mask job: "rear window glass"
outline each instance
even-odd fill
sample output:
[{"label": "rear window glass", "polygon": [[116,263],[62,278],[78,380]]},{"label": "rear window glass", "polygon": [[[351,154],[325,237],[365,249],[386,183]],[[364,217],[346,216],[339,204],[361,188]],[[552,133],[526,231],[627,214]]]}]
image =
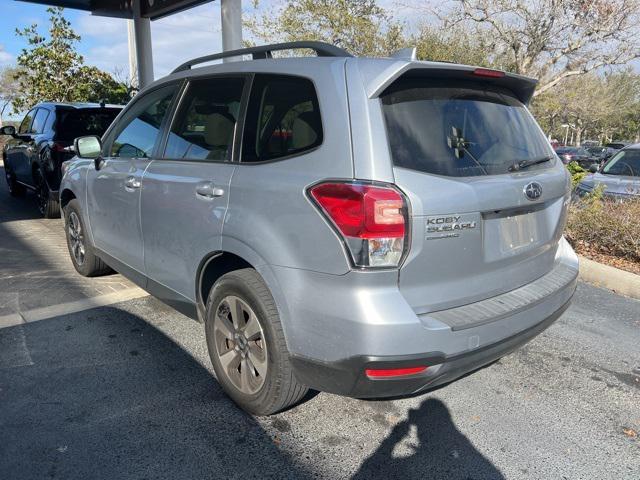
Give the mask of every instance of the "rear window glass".
[{"label": "rear window glass", "polygon": [[[384,92],[381,98],[392,158],[395,165],[428,173],[458,177],[503,174],[508,172],[510,166],[517,162],[553,157],[554,153],[525,106],[508,91],[475,82],[429,80],[417,78],[405,78],[396,82]],[[529,167],[530,170],[548,167],[548,162]]]},{"label": "rear window glass", "polygon": [[64,110],[59,113],[58,126],[56,130],[59,137],[65,139],[74,139],[81,136],[92,135],[102,136],[106,130],[111,124],[120,111],[120,109],[110,108],[102,108],[98,109]]}]

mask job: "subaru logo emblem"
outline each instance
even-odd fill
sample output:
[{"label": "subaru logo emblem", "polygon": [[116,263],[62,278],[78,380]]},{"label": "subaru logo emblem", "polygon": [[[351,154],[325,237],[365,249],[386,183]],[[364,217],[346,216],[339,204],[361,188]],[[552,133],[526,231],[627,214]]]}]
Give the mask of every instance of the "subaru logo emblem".
[{"label": "subaru logo emblem", "polygon": [[542,195],[542,187],[539,183],[535,182],[531,182],[524,187],[524,193],[527,198],[532,201],[539,199]]}]

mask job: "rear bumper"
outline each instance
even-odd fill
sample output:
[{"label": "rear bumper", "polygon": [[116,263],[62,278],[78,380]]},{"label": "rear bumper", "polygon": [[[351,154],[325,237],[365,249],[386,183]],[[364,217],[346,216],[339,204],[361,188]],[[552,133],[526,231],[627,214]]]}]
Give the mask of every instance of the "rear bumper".
[{"label": "rear bumper", "polygon": [[[470,352],[457,355],[447,356],[441,352],[433,352],[421,354],[391,357],[359,356],[336,362],[325,363],[301,357],[292,356],[291,360],[297,377],[301,382],[321,391],[359,398],[377,398],[407,395],[445,384],[482,367],[500,358],[525,344],[555,322],[570,305],[570,301],[539,323],[513,336]],[[367,368],[400,368],[418,365],[430,367],[424,372],[400,378],[386,379],[370,379],[364,373]]]},{"label": "rear bumper", "polygon": [[[509,293],[453,309],[419,315],[411,308],[398,288],[396,272],[361,273],[355,272],[340,276],[283,268],[273,268],[279,289],[272,289],[278,306],[291,359],[297,379],[314,389],[355,397],[384,397],[410,394],[451,381],[497,359],[530,340],[556,320],[568,306],[577,285],[578,258],[563,238],[557,250],[554,269],[543,277]],[[426,366],[427,370],[418,374],[396,378],[370,379],[365,374],[366,369],[404,368]]]}]

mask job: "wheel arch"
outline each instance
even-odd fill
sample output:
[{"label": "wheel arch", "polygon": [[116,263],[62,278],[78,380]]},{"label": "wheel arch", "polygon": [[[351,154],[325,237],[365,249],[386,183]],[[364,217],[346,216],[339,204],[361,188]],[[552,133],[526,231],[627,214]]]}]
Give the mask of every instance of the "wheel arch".
[{"label": "wheel arch", "polygon": [[61,191],[60,196],[60,205],[63,210],[69,202],[73,199],[77,198],[73,191],[69,188],[65,188]]},{"label": "wheel arch", "polygon": [[217,280],[223,275],[232,271],[247,268],[255,268],[252,264],[240,256],[234,253],[225,251],[212,252],[205,256],[198,267],[196,278],[196,303],[199,321],[203,322],[205,317],[206,303],[209,293]]}]

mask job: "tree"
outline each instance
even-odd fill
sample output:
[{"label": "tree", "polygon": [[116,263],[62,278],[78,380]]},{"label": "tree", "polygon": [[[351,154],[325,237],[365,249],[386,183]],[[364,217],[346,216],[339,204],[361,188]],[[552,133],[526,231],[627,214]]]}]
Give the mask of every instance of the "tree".
[{"label": "tree", "polygon": [[623,65],[640,57],[640,0],[457,0],[436,10],[444,28],[460,26],[483,35],[489,34],[494,43],[490,50],[493,61],[514,72],[539,78],[540,84],[534,95],[540,95],[557,85],[565,79],[585,74],[607,66]]},{"label": "tree", "polygon": [[545,131],[559,138],[563,138],[567,128],[561,125],[570,125],[575,137],[575,143],[579,145],[586,136],[604,142],[616,139],[621,140],[637,138],[640,133],[640,76],[631,70],[625,70],[605,75],[592,72],[583,76],[570,78],[556,87],[535,98],[532,104],[532,111]]},{"label": "tree", "polygon": [[96,68],[84,65],[84,59],[76,50],[76,45],[81,39],[72,29],[70,23],[63,15],[63,8],[47,8],[49,15],[49,23],[48,38],[38,33],[38,26],[34,24],[21,30],[16,29],[16,34],[27,41],[28,47],[23,49],[17,60],[18,65],[22,73],[19,78],[20,94],[12,103],[15,112],[23,111],[42,101],[72,102],[77,101],[98,101],[105,97],[114,102],[126,102],[129,97],[122,93],[123,87],[108,74]]},{"label": "tree", "polygon": [[355,55],[364,56],[377,56],[386,55],[404,46],[401,36],[402,26],[392,20],[388,13],[373,0],[287,0],[284,5],[275,10],[247,20],[245,24],[250,33],[256,38],[266,42],[283,41],[312,40],[323,41],[335,44]]},{"label": "tree", "polygon": [[20,74],[19,70],[15,68],[5,67],[0,72],[0,126],[3,126],[3,116],[8,107],[12,105],[12,104],[19,95],[20,89],[19,78]]}]

